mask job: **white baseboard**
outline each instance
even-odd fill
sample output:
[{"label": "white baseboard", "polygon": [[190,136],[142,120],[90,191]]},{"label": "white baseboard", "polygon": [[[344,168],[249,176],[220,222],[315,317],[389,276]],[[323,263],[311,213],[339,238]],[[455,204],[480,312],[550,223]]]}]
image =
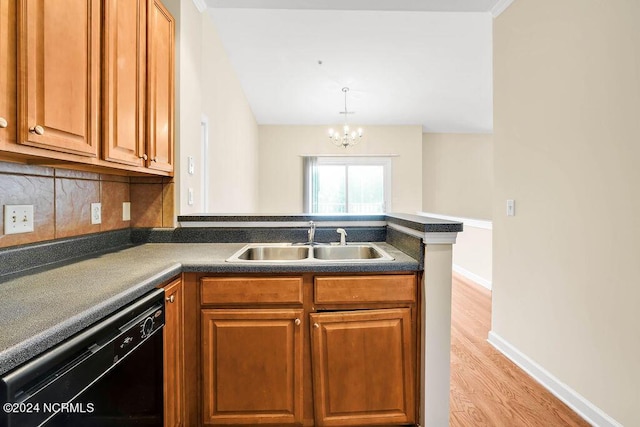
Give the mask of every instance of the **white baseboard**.
[{"label": "white baseboard", "polygon": [[490,290],[492,289],[492,282],[478,275],[459,266],[460,265],[453,264],[453,271],[458,274]]},{"label": "white baseboard", "polygon": [[567,385],[562,382],[512,345],[494,332],[489,332],[488,342],[527,373],[585,420],[594,426],[601,427],[623,427],[623,426]]}]

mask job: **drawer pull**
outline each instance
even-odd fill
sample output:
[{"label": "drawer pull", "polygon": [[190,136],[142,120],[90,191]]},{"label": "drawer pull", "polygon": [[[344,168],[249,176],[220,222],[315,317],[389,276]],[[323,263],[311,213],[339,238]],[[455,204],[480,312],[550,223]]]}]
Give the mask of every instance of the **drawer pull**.
[{"label": "drawer pull", "polygon": [[37,125],[30,128],[29,127],[29,132],[32,133],[34,133],[38,135],[43,135],[44,133],[45,132],[43,127],[39,125]]},{"label": "drawer pull", "polygon": [[8,127],[8,123],[7,121],[4,117],[0,117],[0,128],[6,128]]},{"label": "drawer pull", "polygon": [[321,326],[317,323],[314,323],[313,327],[317,329]]}]

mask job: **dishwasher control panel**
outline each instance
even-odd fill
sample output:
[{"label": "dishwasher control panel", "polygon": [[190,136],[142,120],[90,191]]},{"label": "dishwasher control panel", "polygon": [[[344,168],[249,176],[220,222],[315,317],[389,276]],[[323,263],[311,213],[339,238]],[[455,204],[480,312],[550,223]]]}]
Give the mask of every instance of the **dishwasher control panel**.
[{"label": "dishwasher control panel", "polygon": [[147,339],[156,333],[161,333],[160,329],[164,326],[164,307],[158,305],[137,318],[136,320],[127,325],[127,328],[113,341],[114,357],[114,363],[116,363]]}]

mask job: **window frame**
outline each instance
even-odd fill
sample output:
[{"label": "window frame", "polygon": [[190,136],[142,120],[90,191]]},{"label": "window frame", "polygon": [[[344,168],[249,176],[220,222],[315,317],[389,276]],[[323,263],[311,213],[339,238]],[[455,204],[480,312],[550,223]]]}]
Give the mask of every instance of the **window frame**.
[{"label": "window frame", "polygon": [[303,211],[306,213],[313,213],[313,203],[315,188],[314,175],[313,171],[317,166],[330,165],[340,165],[346,167],[346,187],[345,201],[348,209],[349,202],[348,197],[348,166],[383,166],[383,213],[392,212],[391,204],[392,200],[391,194],[392,190],[392,157],[384,156],[305,156],[303,164],[304,169],[303,198]]}]

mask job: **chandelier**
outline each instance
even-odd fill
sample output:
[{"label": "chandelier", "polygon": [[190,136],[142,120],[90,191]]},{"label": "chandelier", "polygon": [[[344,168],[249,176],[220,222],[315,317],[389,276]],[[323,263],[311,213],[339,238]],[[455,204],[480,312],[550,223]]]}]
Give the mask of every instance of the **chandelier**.
[{"label": "chandelier", "polygon": [[345,103],[344,111],[338,113],[340,114],[344,114],[344,124],[342,133],[334,131],[334,128],[329,129],[329,138],[332,143],[337,146],[346,148],[355,145],[359,142],[359,138],[363,137],[363,132],[362,128],[358,128],[357,131],[350,131],[347,121],[347,114],[354,114],[354,112],[349,112],[347,108],[347,93],[350,89],[347,87],[343,87],[342,92],[344,93]]}]

